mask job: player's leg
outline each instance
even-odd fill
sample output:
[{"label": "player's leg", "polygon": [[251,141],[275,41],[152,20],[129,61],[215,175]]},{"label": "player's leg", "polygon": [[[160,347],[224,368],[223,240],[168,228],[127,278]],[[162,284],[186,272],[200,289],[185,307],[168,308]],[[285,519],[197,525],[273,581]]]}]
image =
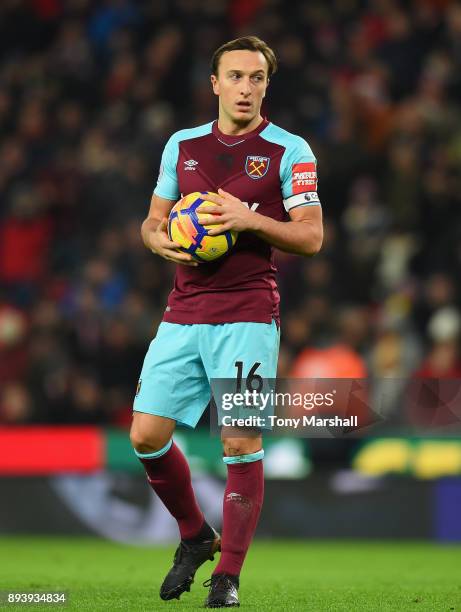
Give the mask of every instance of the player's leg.
[{"label": "player's leg", "polygon": [[209,386],[198,351],[195,327],[162,323],[155,338],[150,346],[144,362],[134,404],[134,413],[131,431],[131,440],[136,454],[144,466],[149,483],[178,523],[181,541],[175,555],[173,566],[161,586],[160,595],[163,599],[179,598],[182,593],[189,590],[197,568],[208,559],[212,558],[220,543],[219,535],[207,524],[196,500],[192,485],[190,469],[184,455],[171,438],[177,422],[194,428],[209,400]]},{"label": "player's leg", "polygon": [[[206,603],[206,607],[223,607],[239,605],[237,592],[240,572],[257,525],[263,501],[264,488],[262,436],[247,431],[244,435],[237,429],[223,427],[221,433],[228,476],[223,503],[222,555],[210,581],[210,589]],[[265,384],[276,377],[279,342],[279,333],[276,324],[248,323],[236,323],[216,327],[213,334],[215,340],[209,353],[209,360],[205,365],[209,378],[228,379],[241,377],[242,389],[247,384],[246,377],[251,372],[260,376]]]},{"label": "player's leg", "polygon": [[222,428],[222,438],[224,453],[223,459],[226,464],[228,473],[226,488],[223,501],[223,533],[222,537],[225,545],[220,561],[215,570],[214,574],[223,573],[238,576],[240,572],[258,521],[263,501],[264,489],[262,436],[235,438],[238,433],[230,428]]},{"label": "player's leg", "polygon": [[204,525],[204,517],[199,507],[192,487],[190,470],[186,459],[181,451],[173,442],[172,435],[176,425],[176,421],[172,419],[144,413],[134,412],[130,436],[136,454],[144,466],[149,484],[159,497],[178,523],[181,539],[185,540],[196,537]]},{"label": "player's leg", "polygon": [[210,591],[206,603],[207,607],[227,607],[239,605],[238,593],[240,572],[258,522],[263,501],[264,489],[262,436],[238,438],[238,431],[223,427],[222,434],[224,457],[228,473],[223,503],[222,552],[220,560],[212,575],[210,582]]}]

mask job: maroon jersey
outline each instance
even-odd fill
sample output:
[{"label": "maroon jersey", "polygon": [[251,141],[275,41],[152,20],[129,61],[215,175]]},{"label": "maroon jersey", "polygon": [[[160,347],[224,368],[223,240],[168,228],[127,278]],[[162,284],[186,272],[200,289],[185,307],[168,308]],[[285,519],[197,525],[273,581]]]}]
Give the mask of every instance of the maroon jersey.
[{"label": "maroon jersey", "polygon": [[[316,160],[308,144],[302,139],[264,120],[254,131],[238,136],[223,135],[219,130],[216,121],[196,128],[179,131],[170,138],[163,153],[159,178],[154,193],[160,197],[175,201],[192,192],[216,191],[221,188],[238,198],[253,210],[279,221],[287,220],[287,212],[295,207],[320,204],[317,194]],[[171,323],[192,324],[200,323],[259,322],[269,323],[279,318],[279,295],[277,287],[273,247],[250,232],[241,232],[235,245],[228,254],[212,262],[192,267],[177,265],[174,287],[170,294],[163,320]]]}]

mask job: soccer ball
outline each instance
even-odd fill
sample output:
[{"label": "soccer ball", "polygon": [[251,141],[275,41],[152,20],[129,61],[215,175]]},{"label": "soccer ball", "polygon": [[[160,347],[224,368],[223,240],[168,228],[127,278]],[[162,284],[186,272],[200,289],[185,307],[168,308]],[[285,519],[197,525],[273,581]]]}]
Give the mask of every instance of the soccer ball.
[{"label": "soccer ball", "polygon": [[180,250],[190,254],[196,260],[200,262],[207,262],[212,261],[226,254],[235,244],[238,233],[230,230],[218,235],[212,236],[208,235],[208,230],[219,226],[201,225],[198,221],[204,215],[195,211],[199,207],[214,206],[215,204],[206,200],[207,194],[212,192],[195,192],[183,197],[171,210],[168,221],[168,235],[171,240],[181,245]]}]

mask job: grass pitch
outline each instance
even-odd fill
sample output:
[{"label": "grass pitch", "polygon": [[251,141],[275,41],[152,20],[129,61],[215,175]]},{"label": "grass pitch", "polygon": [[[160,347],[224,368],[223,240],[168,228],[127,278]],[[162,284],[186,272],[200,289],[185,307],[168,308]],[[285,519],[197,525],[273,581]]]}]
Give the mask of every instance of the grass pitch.
[{"label": "grass pitch", "polygon": [[[252,545],[241,578],[241,607],[249,611],[286,610],[321,612],[402,611],[427,612],[461,611],[461,547],[407,542],[257,542]],[[206,592],[201,583],[209,577],[214,563],[207,563],[198,571],[191,593],[184,593],[179,601],[162,602],[158,596],[159,585],[171,564],[174,547],[162,548],[139,548],[120,545],[96,539],[42,538],[0,538],[0,590],[21,591],[66,591],[69,596],[69,605],[0,605],[0,609],[21,610],[86,610],[90,611],[119,610],[130,612],[198,610],[202,608]]]}]

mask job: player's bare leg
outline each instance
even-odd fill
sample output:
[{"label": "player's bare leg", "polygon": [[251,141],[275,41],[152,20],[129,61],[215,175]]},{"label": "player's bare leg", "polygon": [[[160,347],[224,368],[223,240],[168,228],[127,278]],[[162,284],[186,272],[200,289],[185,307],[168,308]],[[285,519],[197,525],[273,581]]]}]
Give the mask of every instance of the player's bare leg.
[{"label": "player's bare leg", "polygon": [[131,443],[136,452],[142,454],[149,454],[160,451],[171,439],[176,426],[176,421],[169,418],[134,411],[130,434]]},{"label": "player's bare leg", "polygon": [[160,597],[165,600],[177,598],[185,591],[189,591],[197,569],[207,560],[211,559],[220,546],[220,537],[206,522],[196,500],[192,486],[190,470],[184,455],[171,439],[176,423],[173,419],[139,412],[134,412],[130,435],[132,444],[138,457],[143,464],[146,471],[148,482],[177,521],[180,533],[181,541],[175,553],[173,566],[167,575],[160,589]]},{"label": "player's bare leg", "polygon": [[222,552],[220,560],[209,582],[204,584],[210,588],[205,607],[239,607],[238,592],[240,571],[257,525],[263,501],[264,488],[262,436],[246,437],[235,437],[239,431],[231,428],[223,428],[222,437],[224,452],[224,460],[227,465],[228,476],[223,503]]}]

